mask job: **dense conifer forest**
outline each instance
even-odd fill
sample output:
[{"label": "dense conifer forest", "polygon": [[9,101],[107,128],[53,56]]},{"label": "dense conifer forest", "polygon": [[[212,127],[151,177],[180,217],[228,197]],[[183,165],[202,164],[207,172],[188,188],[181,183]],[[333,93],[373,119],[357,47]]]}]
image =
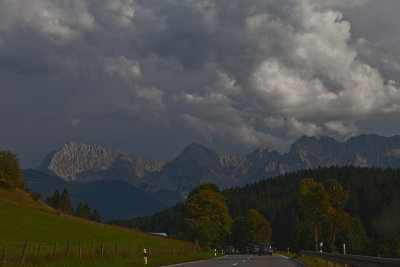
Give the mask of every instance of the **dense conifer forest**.
[{"label": "dense conifer forest", "polygon": [[[338,229],[335,243],[336,251],[341,251],[342,243],[346,243],[347,253],[393,257],[400,257],[400,169],[359,168],[349,166],[345,167],[332,167],[304,170],[260,181],[254,184],[228,189],[223,191],[230,214],[233,219],[247,214],[250,209],[254,209],[270,222],[272,227],[272,241],[274,247],[286,250],[289,246],[292,251],[303,249],[314,250],[313,231],[309,218],[305,217],[300,207],[298,198],[299,182],[305,178],[312,178],[317,182],[325,183],[330,179],[336,179],[343,187],[349,197],[344,206],[344,211],[348,216],[344,218]],[[140,229],[146,231],[167,232],[168,234],[184,238],[182,225],[183,204],[179,204],[167,209],[152,216],[140,217],[130,220],[112,222],[120,225]],[[323,227],[319,231],[320,240],[327,244],[327,239]],[[328,252],[328,247],[322,248]]]}]

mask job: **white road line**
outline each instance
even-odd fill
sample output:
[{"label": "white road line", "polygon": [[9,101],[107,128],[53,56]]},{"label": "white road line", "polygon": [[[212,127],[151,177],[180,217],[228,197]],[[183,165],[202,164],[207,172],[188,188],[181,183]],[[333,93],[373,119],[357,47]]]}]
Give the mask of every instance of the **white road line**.
[{"label": "white road line", "polygon": [[234,263],[233,266],[237,265],[239,263]]},{"label": "white road line", "polygon": [[162,267],[167,266],[178,266],[191,264],[196,263],[207,261],[215,259],[227,257],[228,256],[223,256],[221,257],[213,258],[202,260],[187,262],[175,264],[167,265],[160,266]]},{"label": "white road line", "polygon": [[299,264],[301,264],[301,262],[298,263],[297,261],[293,259],[294,260],[290,260],[290,258],[286,256],[278,254],[274,254],[277,255],[286,259],[290,262],[296,266],[303,266]]}]

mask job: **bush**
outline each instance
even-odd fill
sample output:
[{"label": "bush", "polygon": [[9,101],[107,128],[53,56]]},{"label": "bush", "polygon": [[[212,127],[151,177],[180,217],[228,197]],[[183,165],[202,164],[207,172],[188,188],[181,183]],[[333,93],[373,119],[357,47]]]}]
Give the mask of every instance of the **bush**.
[{"label": "bush", "polygon": [[42,199],[43,195],[41,193],[37,192],[35,192],[31,193],[31,195],[32,199],[36,201],[40,201]]}]

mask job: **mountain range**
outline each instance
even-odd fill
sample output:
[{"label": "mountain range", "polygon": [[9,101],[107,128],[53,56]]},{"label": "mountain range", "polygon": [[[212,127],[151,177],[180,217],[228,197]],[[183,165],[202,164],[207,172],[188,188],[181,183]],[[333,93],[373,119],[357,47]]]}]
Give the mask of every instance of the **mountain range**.
[{"label": "mountain range", "polygon": [[[96,145],[79,144],[71,142],[66,143],[58,150],[49,154],[36,170],[25,170],[25,178],[31,191],[41,192],[46,196],[51,195],[56,187],[60,190],[64,187],[70,190],[74,202],[86,200],[90,206],[95,207],[102,213],[104,219],[118,219],[150,214],[165,207],[184,200],[188,193],[198,184],[208,182],[216,183],[221,189],[253,183],[257,181],[297,170],[330,166],[334,165],[339,166],[351,165],[361,167],[400,168],[400,136],[386,137],[375,135],[361,135],[349,139],[344,142],[340,142],[330,137],[301,137],[291,145],[289,152],[282,154],[272,149],[265,149],[259,148],[249,154],[228,154],[218,153],[202,145],[194,143],[185,148],[179,156],[169,162],[158,158],[143,159],[135,155],[129,155],[123,151],[109,149]],[[138,207],[131,203],[141,203]]]}]

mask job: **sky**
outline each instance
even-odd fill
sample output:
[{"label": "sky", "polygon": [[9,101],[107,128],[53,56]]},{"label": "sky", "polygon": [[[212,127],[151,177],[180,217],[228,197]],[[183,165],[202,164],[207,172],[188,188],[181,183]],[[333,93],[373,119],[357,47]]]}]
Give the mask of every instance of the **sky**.
[{"label": "sky", "polygon": [[0,0],[0,149],[6,149],[18,154],[22,167],[37,167],[46,154],[59,148],[68,141],[100,145],[145,157],[156,156],[169,160],[175,157],[191,142],[201,143],[218,152],[234,153],[247,153],[258,147],[272,147],[283,153],[289,149],[291,143],[301,136],[329,136],[342,140],[361,134],[373,133],[388,136],[400,134],[400,94],[400,0],[390,0],[177,0]]}]

